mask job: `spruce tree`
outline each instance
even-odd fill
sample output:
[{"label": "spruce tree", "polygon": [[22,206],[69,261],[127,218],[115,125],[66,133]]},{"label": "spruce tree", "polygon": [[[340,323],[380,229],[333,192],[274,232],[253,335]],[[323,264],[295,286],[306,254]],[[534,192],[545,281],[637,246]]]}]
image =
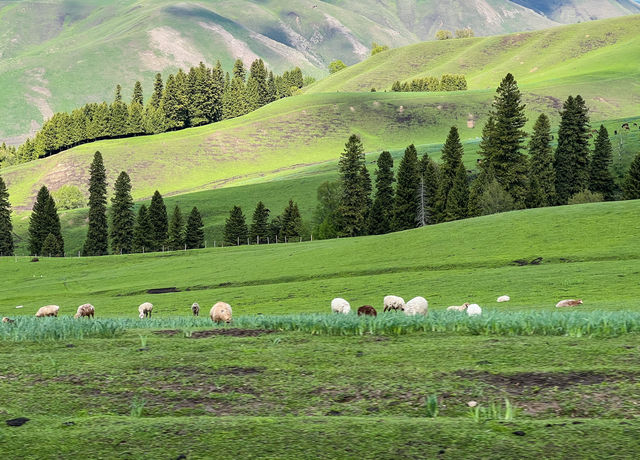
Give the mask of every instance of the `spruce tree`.
[{"label": "spruce tree", "polygon": [[11,218],[11,206],[9,200],[9,194],[5,183],[2,177],[0,175],[0,255],[5,256],[9,256],[14,255],[13,228]]},{"label": "spruce tree", "polygon": [[624,194],[625,198],[629,200],[633,200],[640,199],[640,152],[634,159],[631,164],[624,183]]},{"label": "spruce tree", "polygon": [[168,246],[170,250],[179,250],[184,248],[185,244],[185,222],[181,211],[178,205],[176,205],[169,224],[168,237]]},{"label": "spruce tree", "polygon": [[480,172],[472,183],[470,188],[468,208],[468,217],[475,217],[483,215],[483,197],[490,184],[496,180],[491,167],[489,166],[480,167]]},{"label": "spruce tree", "polygon": [[136,135],[146,133],[145,119],[144,115],[143,106],[136,102],[132,102],[129,107],[128,113],[127,126],[127,134],[131,134]]},{"label": "spruce tree", "polygon": [[545,114],[541,114],[536,121],[533,129],[533,133],[529,145],[529,174],[528,185],[527,206],[533,208],[553,205],[555,201],[555,173],[553,165],[553,157],[551,145],[552,136],[549,119]]},{"label": "spruce tree", "polygon": [[424,207],[423,214],[425,218],[426,224],[434,224],[436,221],[436,205],[437,193],[439,185],[439,174],[437,164],[425,152],[421,158],[419,167],[422,180],[421,191],[424,195]]},{"label": "spruce tree", "polygon": [[293,238],[300,237],[302,234],[302,220],[297,203],[293,202],[293,200],[290,200],[282,215],[279,237],[282,241],[289,241]]},{"label": "spruce tree", "polygon": [[109,136],[115,137],[127,134],[128,126],[128,120],[129,114],[127,105],[122,101],[121,86],[117,84],[114,101],[110,107],[109,130]]},{"label": "spruce tree", "polygon": [[615,186],[613,177],[610,171],[610,167],[612,160],[612,147],[607,129],[601,125],[595,140],[595,144],[593,154],[590,161],[590,167],[589,190],[595,193],[600,193],[606,201],[610,201],[614,199]]},{"label": "spruce tree", "polygon": [[204,247],[205,242],[204,225],[200,214],[196,206],[194,207],[191,212],[188,218],[185,235],[185,242],[187,249],[198,249]]},{"label": "spruce tree", "polygon": [[60,239],[56,237],[53,233],[49,233],[45,239],[42,246],[41,250],[42,256],[49,257],[60,257],[63,251]]},{"label": "spruce tree", "polygon": [[417,150],[413,144],[406,148],[398,169],[397,178],[397,183],[394,200],[393,221],[393,230],[398,231],[416,227],[416,215],[419,205],[418,189],[420,180]]},{"label": "spruce tree", "polygon": [[162,99],[161,107],[163,109],[168,129],[181,128],[187,126],[188,116],[188,109],[186,96],[184,92],[184,73],[179,71],[180,78],[170,75],[167,80]]},{"label": "spruce tree", "polygon": [[162,250],[167,243],[168,235],[168,220],[166,208],[161,194],[156,190],[152,198],[148,211],[148,215],[151,227],[151,251],[157,251]]},{"label": "spruce tree", "polygon": [[131,182],[127,173],[122,171],[115,182],[114,189],[114,195],[111,200],[112,205],[111,210],[111,226],[110,231],[111,245],[112,253],[117,254],[121,253],[126,254],[133,252],[133,242],[135,218],[133,210],[134,203],[131,194]]},{"label": "spruce tree", "polygon": [[50,196],[47,186],[42,186],[37,195],[36,200],[33,206],[28,230],[29,236],[29,251],[30,255],[37,255],[41,253],[42,244],[50,232],[46,225],[47,220],[46,209]]},{"label": "spruce tree", "polygon": [[393,171],[393,160],[389,151],[383,151],[378,158],[377,162],[376,179],[376,191],[374,200],[368,218],[367,229],[367,233],[372,235],[389,233],[392,229],[394,197],[393,182],[395,181]]},{"label": "spruce tree", "polygon": [[341,197],[341,187],[339,181],[325,181],[317,188],[317,199],[318,203],[313,216],[315,226],[314,231],[314,237],[321,239],[336,238],[338,235],[338,227],[339,217],[338,215]]},{"label": "spruce tree", "polygon": [[226,219],[224,233],[224,239],[227,244],[231,245],[246,244],[248,236],[248,231],[244,214],[239,206],[234,206],[230,212],[229,218]]},{"label": "spruce tree", "polygon": [[143,95],[143,91],[142,86],[140,81],[136,81],[134,87],[133,92],[132,99],[131,103],[136,103],[143,107],[144,104]]},{"label": "spruce tree", "polygon": [[133,231],[133,251],[138,253],[154,251],[153,228],[149,216],[148,208],[143,204],[140,208],[136,219]]},{"label": "spruce tree", "polygon": [[493,151],[490,155],[490,163],[497,180],[506,191],[511,194],[517,207],[524,207],[527,190],[526,176],[527,168],[526,158],[522,150],[526,133],[522,130],[527,120],[524,113],[525,105],[521,103],[521,95],[516,82],[512,74],[508,73],[501,82],[497,90],[497,94],[494,99],[492,116],[495,124],[491,133],[491,143]]},{"label": "spruce tree", "polygon": [[106,198],[107,189],[106,174],[101,153],[96,150],[90,169],[89,192],[89,200],[88,227],[87,236],[82,251],[83,255],[88,256],[98,256],[108,254],[108,228],[106,211],[107,197]]},{"label": "spruce tree", "polygon": [[371,196],[372,192],[372,184],[370,174],[366,165],[364,159],[361,167],[360,176],[361,185],[363,197],[363,212],[364,226],[361,234],[366,234],[368,217],[372,206],[372,200]]},{"label": "spruce tree", "polygon": [[269,229],[268,228],[268,220],[270,212],[266,207],[262,201],[259,200],[254,211],[249,236],[251,243],[266,243]]},{"label": "spruce tree", "polygon": [[164,91],[164,86],[161,73],[157,73],[155,77],[154,85],[154,89],[151,97],[149,101],[149,106],[150,106],[156,109],[160,108],[163,95]]},{"label": "spruce tree", "polygon": [[453,185],[456,174],[462,161],[464,150],[460,140],[458,131],[456,127],[452,127],[449,133],[442,150],[439,183],[435,206],[436,221],[441,222],[446,220],[446,208],[448,196]]},{"label": "spruce tree", "polygon": [[340,221],[339,225],[342,234],[346,236],[356,236],[364,233],[366,224],[365,217],[367,212],[365,190],[363,189],[362,168],[364,164],[364,151],[361,140],[357,135],[353,134],[345,145],[345,149],[339,161],[339,168],[341,187],[342,192],[339,210]]},{"label": "spruce tree", "polygon": [[567,204],[570,197],[588,188],[589,176],[588,162],[589,158],[588,137],[589,124],[588,111],[583,99],[579,95],[574,98],[570,95],[565,102],[561,114],[561,120],[558,132],[558,144],[556,149],[554,161],[555,175],[556,204]]},{"label": "spruce tree", "polygon": [[466,218],[468,213],[469,191],[467,172],[462,162],[460,162],[450,191],[447,197],[445,212],[445,221],[451,221]]}]

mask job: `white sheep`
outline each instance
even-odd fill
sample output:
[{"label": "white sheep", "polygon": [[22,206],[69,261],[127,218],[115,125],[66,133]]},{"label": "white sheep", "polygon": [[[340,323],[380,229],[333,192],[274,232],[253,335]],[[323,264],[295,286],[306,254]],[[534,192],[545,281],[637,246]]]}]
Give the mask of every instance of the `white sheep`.
[{"label": "white sheep", "polygon": [[502,302],[506,302],[510,301],[510,297],[508,295],[504,295],[497,298],[497,302],[501,303]]},{"label": "white sheep", "polygon": [[57,317],[58,315],[59,309],[60,307],[56,305],[48,305],[40,308],[37,312],[35,316],[38,317],[46,317],[53,316]]},{"label": "white sheep", "polygon": [[383,300],[384,306],[383,312],[394,310],[404,311],[405,305],[404,299],[397,296],[389,295],[385,296]]},{"label": "white sheep", "polygon": [[477,316],[482,314],[482,310],[480,306],[477,304],[469,304],[467,308],[467,312],[468,316]]},{"label": "white sheep", "polygon": [[191,309],[194,316],[199,316],[199,312],[200,308],[198,303],[196,302],[195,301],[192,305]]},{"label": "white sheep", "polygon": [[334,298],[331,302],[331,309],[333,313],[344,314],[349,314],[351,309],[350,306],[349,302],[342,298]]},{"label": "white sheep", "polygon": [[230,305],[224,302],[218,302],[210,309],[210,316],[211,320],[217,323],[223,322],[230,323],[232,320],[232,309]]},{"label": "white sheep", "polygon": [[419,314],[422,315],[426,315],[428,311],[428,301],[424,298],[419,296],[414,298],[407,302],[404,308],[404,311],[407,316],[414,316]]},{"label": "white sheep", "polygon": [[150,302],[145,302],[140,305],[138,309],[139,313],[139,317],[142,319],[146,317],[151,317],[153,306]]},{"label": "white sheep", "polygon": [[78,307],[77,312],[74,316],[74,318],[87,317],[93,318],[95,314],[95,309],[93,305],[89,304],[83,304]]},{"label": "white sheep", "polygon": [[467,309],[470,304],[467,301],[460,306],[449,306],[447,309],[447,311],[466,311]]}]

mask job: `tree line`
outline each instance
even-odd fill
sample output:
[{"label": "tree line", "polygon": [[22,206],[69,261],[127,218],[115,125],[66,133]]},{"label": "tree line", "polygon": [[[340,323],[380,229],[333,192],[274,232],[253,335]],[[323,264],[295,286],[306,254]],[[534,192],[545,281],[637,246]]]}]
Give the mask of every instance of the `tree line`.
[{"label": "tree line", "polygon": [[435,77],[429,77],[413,79],[409,82],[405,82],[395,81],[390,89],[394,92],[424,92],[447,91],[460,91],[467,90],[467,83],[465,75],[459,74],[443,74],[440,80]]},{"label": "tree line", "polygon": [[375,174],[375,193],[372,193],[372,183],[365,161],[364,148],[357,134],[350,137],[339,160],[339,181],[325,182],[318,188],[318,204],[314,217],[314,236],[321,239],[342,236],[355,236],[388,233],[436,223],[518,209],[618,199],[640,199],[640,152],[634,159],[622,186],[618,187],[611,172],[612,148],[606,127],[600,125],[592,150],[589,145],[590,136],[588,110],[581,96],[569,96],[562,107],[557,146],[553,150],[550,120],[544,113],[537,118],[529,144],[525,147],[526,133],[523,129],[527,120],[517,83],[509,73],[497,89],[489,118],[483,129],[477,175],[471,176],[463,164],[464,149],[456,127],[452,127],[442,149],[441,163],[437,164],[426,152],[420,159],[414,144],[407,147],[394,178],[393,159],[388,151],[380,153]]},{"label": "tree line", "polygon": [[175,75],[171,74],[164,82],[160,72],[156,75],[152,94],[148,101],[144,100],[142,86],[139,80],[135,82],[131,101],[127,104],[123,99],[121,86],[117,84],[113,103],[89,103],[69,113],[59,111],[46,121],[33,139],[27,139],[18,149],[4,147],[2,165],[21,163],[53,154],[80,144],[102,139],[154,134],[210,123],[241,116],[278,99],[290,96],[305,85],[313,81],[309,76],[305,79],[299,67],[279,75],[267,70],[263,61],[257,58],[251,65],[248,72],[239,58],[235,63],[231,74],[224,72],[219,61],[212,69],[203,63],[184,72],[181,68]]}]

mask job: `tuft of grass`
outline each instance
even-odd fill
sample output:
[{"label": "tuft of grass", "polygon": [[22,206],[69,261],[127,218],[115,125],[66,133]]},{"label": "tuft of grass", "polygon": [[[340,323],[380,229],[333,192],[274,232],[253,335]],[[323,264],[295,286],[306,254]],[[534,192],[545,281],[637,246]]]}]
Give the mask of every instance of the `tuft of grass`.
[{"label": "tuft of grass", "polygon": [[140,418],[143,414],[143,410],[146,404],[146,400],[144,398],[140,398],[136,396],[131,402],[130,407],[131,407],[130,414],[131,417]]},{"label": "tuft of grass", "polygon": [[438,417],[439,409],[438,400],[437,395],[430,395],[427,399],[425,408],[427,417],[434,418]]}]

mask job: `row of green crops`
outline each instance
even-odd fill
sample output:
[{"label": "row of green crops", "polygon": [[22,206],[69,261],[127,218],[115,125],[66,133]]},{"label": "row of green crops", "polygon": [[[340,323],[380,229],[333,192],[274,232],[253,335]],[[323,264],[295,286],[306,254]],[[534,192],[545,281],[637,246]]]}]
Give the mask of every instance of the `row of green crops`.
[{"label": "row of green crops", "polygon": [[562,311],[531,313],[484,312],[482,316],[469,317],[462,312],[431,312],[428,316],[409,317],[399,313],[380,314],[377,318],[333,314],[261,315],[236,317],[231,326],[224,324],[218,326],[205,317],[175,317],[155,319],[112,318],[108,319],[75,319],[71,317],[48,318],[18,317],[13,324],[0,323],[0,340],[11,341],[45,341],[90,338],[111,338],[133,329],[178,329],[186,331],[203,328],[226,328],[259,329],[283,331],[295,331],[326,335],[401,335],[413,333],[453,333],[465,335],[529,336],[612,337],[623,334],[640,332],[640,312],[594,312]]}]

